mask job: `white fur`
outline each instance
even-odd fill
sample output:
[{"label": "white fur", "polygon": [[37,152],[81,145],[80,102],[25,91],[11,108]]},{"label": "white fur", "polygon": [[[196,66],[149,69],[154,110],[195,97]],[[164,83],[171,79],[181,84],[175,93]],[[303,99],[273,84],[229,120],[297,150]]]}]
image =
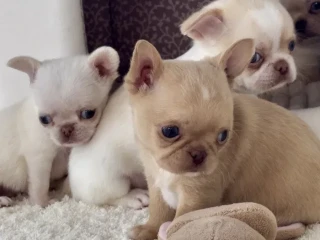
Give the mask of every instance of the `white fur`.
[{"label": "white fur", "polygon": [[175,175],[165,170],[161,169],[159,169],[158,175],[156,180],[155,185],[160,188],[163,198],[171,208],[176,209],[177,209],[178,203],[178,194],[170,189],[171,184],[173,183],[175,179]]},{"label": "white fur", "polygon": [[252,19],[257,25],[261,27],[265,33],[271,39],[273,44],[272,48],[273,52],[276,52],[279,48],[282,31],[284,24],[282,14],[277,8],[275,8],[274,4],[267,1],[266,0],[264,7],[259,9],[253,9],[249,13]]},{"label": "white fur", "polygon": [[205,100],[209,100],[210,98],[210,93],[207,88],[203,87],[201,88],[203,99]]},{"label": "white fur", "polygon": [[[2,148],[0,155],[0,185],[13,190],[24,192],[28,191],[32,203],[45,207],[48,203],[48,192],[50,179],[51,169],[54,159],[61,149],[53,143],[49,136],[40,123],[35,108],[33,98],[29,98],[0,112],[0,120],[1,124],[0,129],[0,144]],[[7,205],[12,202],[6,197],[1,197],[0,205]],[[61,167],[61,171],[65,172],[66,168]],[[55,171],[55,175],[60,174]],[[65,160],[65,165],[68,163]]]},{"label": "white fur", "polygon": [[141,208],[148,205],[148,198],[146,190],[134,190],[130,191],[130,185],[133,179],[143,174],[143,170],[142,165],[140,165],[138,149],[135,140],[132,119],[132,114],[128,99],[127,93],[122,85],[111,97],[103,113],[102,118],[95,135],[89,143],[82,146],[75,147],[71,153],[69,167],[69,179],[72,196],[76,199],[92,204],[101,205],[109,204],[112,205],[122,205],[134,208]]}]

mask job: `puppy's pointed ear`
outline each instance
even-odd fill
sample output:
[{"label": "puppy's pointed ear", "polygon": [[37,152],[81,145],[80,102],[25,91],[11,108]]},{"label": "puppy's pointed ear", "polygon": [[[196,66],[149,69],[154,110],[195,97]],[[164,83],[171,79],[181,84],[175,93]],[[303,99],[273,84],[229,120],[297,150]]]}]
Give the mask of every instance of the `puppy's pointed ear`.
[{"label": "puppy's pointed ear", "polygon": [[223,11],[220,9],[210,9],[205,7],[201,10],[193,14],[186,20],[181,24],[180,29],[181,33],[189,37],[194,40],[205,41],[216,40],[226,29],[225,24],[224,26]]},{"label": "puppy's pointed ear", "polygon": [[162,72],[163,68],[163,63],[161,57],[159,53],[153,45],[147,41],[143,40],[139,40],[136,44],[134,50],[129,71],[125,78],[126,85],[128,89],[131,93],[136,93],[140,91],[147,91],[151,89],[159,78]]},{"label": "puppy's pointed ear", "polygon": [[19,56],[14,58],[13,58],[8,61],[7,66],[12,68],[26,73],[29,75],[30,81],[32,83],[34,82],[36,74],[41,64],[41,62],[31,57],[25,56]]},{"label": "puppy's pointed ear", "polygon": [[88,63],[91,68],[96,72],[98,73],[101,78],[105,78],[109,79],[110,77],[114,77],[113,80],[118,74],[118,70],[120,62],[119,56],[117,52],[117,51],[110,47],[105,47],[105,46],[97,49],[90,54],[88,58]]},{"label": "puppy's pointed ear", "polygon": [[253,39],[244,39],[235,43],[225,52],[220,56],[219,62],[219,66],[223,69],[224,69],[229,80],[233,80],[233,79],[241,74],[249,64],[255,51],[255,44]]}]

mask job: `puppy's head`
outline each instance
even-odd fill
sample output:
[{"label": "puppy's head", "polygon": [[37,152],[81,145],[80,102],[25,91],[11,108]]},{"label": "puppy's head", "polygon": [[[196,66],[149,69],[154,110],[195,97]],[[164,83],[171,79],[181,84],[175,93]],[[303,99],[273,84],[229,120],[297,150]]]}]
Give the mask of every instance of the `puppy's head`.
[{"label": "puppy's head", "polygon": [[314,0],[281,0],[282,4],[286,7],[293,19],[295,24],[295,28],[300,41],[301,41],[307,38],[316,36],[320,36],[320,1]]},{"label": "puppy's head", "polygon": [[255,40],[255,46],[256,50],[249,65],[243,73],[235,79],[234,89],[241,92],[257,94],[275,89],[292,82],[296,79],[297,73],[293,58],[291,54],[295,47],[295,40],[294,27],[290,16],[278,0],[271,0],[267,1],[263,0],[245,0],[241,1],[235,0],[227,1],[215,1],[189,17],[181,26],[181,33],[195,40],[195,44],[199,46],[205,56],[215,56],[223,52],[240,39],[251,38]]},{"label": "puppy's head", "polygon": [[30,57],[21,56],[12,59],[8,62],[8,66],[24,72],[28,74],[30,79],[33,96],[40,123],[48,130],[52,139],[56,144],[64,146],[71,147],[88,142],[92,137],[100,120],[102,112],[108,97],[109,92],[114,81],[118,75],[117,71],[119,63],[119,58],[117,52],[113,49],[109,47],[101,47],[88,56],[80,56],[68,58],[45,61],[41,62]]},{"label": "puppy's head", "polygon": [[240,74],[249,62],[254,51],[254,45],[252,40],[246,39],[235,44],[220,57],[196,62],[172,60],[163,61],[155,48],[149,43],[144,40],[137,42],[133,55],[129,72],[125,78],[125,85],[129,92],[132,107],[137,138],[144,148],[151,153],[159,167],[176,174],[188,174],[211,173],[219,163],[219,156],[232,136],[233,124],[233,98],[229,85],[236,76]]}]

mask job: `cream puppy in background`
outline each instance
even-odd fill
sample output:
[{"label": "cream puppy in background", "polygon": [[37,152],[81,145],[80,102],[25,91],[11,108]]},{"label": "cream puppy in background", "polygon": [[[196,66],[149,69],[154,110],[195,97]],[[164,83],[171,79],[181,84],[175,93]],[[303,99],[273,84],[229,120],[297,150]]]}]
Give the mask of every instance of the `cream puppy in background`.
[{"label": "cream puppy in background", "polygon": [[309,38],[320,36],[320,0],[280,0],[281,2],[289,12],[293,19],[298,37],[299,41],[302,41]]},{"label": "cream puppy in background", "polygon": [[[313,81],[314,76],[318,76],[319,69],[317,60],[320,54],[318,54],[320,43],[315,39],[310,39],[304,44],[299,43],[296,50],[295,45],[296,38],[294,25],[289,14],[281,4],[279,0],[245,0],[241,1],[235,0],[217,0],[207,5],[184,21],[181,26],[181,32],[194,40],[193,47],[177,59],[184,60],[199,60],[205,57],[212,57],[217,56],[228,48],[236,41],[246,38],[251,38],[255,40],[255,52],[248,67],[236,78],[233,84],[233,89],[239,92],[252,94],[256,95],[277,89],[296,80],[297,76],[305,81]],[[313,108],[306,110],[293,110],[292,112],[296,114],[310,126],[320,139],[320,126],[314,123],[320,120],[320,108]],[[297,5],[296,3],[302,4],[306,0],[283,0],[284,5]],[[297,64],[298,70],[294,62],[294,57]],[[318,6],[315,2],[313,8]],[[311,18],[316,18],[316,16],[308,16]],[[312,30],[314,36],[316,31]]]},{"label": "cream puppy in background", "polygon": [[69,169],[69,178],[70,186],[73,198],[90,204],[101,205],[119,205],[136,209],[140,209],[148,205],[149,201],[145,179],[143,173],[143,169],[139,159],[138,147],[135,141],[132,120],[132,114],[128,99],[128,95],[122,85],[116,92],[112,94],[103,113],[102,119],[95,135],[91,141],[84,145],[73,148],[70,158]]},{"label": "cream puppy in background", "polygon": [[[26,73],[29,75],[32,92],[32,96],[19,103],[0,112],[0,120],[1,124],[0,131],[2,149],[0,155],[0,187],[19,192],[28,192],[31,202],[43,206],[48,205],[48,194],[50,175],[55,178],[65,174],[67,164],[69,148],[88,142],[94,134],[107,99],[107,95],[117,74],[119,59],[118,54],[112,48],[101,47],[89,56],[79,56],[62,59],[50,60],[41,62],[30,57],[17,57],[10,60],[8,66]],[[0,205],[7,205],[11,201],[5,196],[0,196]]]},{"label": "cream puppy in background", "polygon": [[279,88],[295,80],[297,73],[293,58],[291,54],[295,47],[295,35],[293,23],[291,17],[278,0],[245,0],[241,1],[235,0],[217,0],[207,5],[184,21],[181,26],[181,32],[194,40],[194,44],[192,48],[177,59],[184,60],[200,60],[206,57],[212,57],[217,56],[222,53],[234,43],[245,38],[251,38],[255,40],[255,50],[250,63],[243,73],[235,79],[233,88],[240,92],[254,94],[258,94],[275,89]]},{"label": "cream puppy in background", "polygon": [[[269,102],[243,94],[234,93],[231,88],[234,80],[247,67],[254,52],[254,42],[247,38],[234,44],[221,55],[215,58],[196,61],[162,60],[157,50],[147,41],[139,41],[136,45],[133,55],[129,72],[125,78],[125,84],[130,96],[137,142],[139,143],[150,195],[150,216],[146,224],[135,227],[129,234],[131,240],[152,240],[156,238],[160,225],[175,218],[192,211],[227,204],[243,202],[255,202],[268,207],[275,215],[279,226],[285,226],[295,223],[313,224],[320,220],[320,142],[304,122],[285,109]],[[289,227],[303,227],[302,224],[296,224]]]}]

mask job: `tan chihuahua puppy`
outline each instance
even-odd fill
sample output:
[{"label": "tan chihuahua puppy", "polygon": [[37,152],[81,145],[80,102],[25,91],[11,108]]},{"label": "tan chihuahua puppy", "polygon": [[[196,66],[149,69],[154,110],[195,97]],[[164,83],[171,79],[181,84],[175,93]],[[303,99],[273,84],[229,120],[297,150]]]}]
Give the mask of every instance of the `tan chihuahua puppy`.
[{"label": "tan chihuahua puppy", "polygon": [[310,224],[320,220],[320,142],[307,126],[299,119],[286,110],[269,102],[248,96],[232,93],[230,86],[235,78],[246,68],[254,52],[254,42],[248,38],[236,43],[219,57],[196,62],[173,60],[163,61],[158,52],[151,44],[143,40],[138,42],[134,51],[130,69],[125,79],[126,88],[128,89],[133,110],[133,119],[136,132],[136,138],[141,148],[141,154],[150,193],[150,217],[146,224],[134,228],[129,234],[132,239],[154,240],[161,224],[191,211],[226,204],[244,202],[255,202],[266,206],[276,215],[279,226],[300,222]]}]

